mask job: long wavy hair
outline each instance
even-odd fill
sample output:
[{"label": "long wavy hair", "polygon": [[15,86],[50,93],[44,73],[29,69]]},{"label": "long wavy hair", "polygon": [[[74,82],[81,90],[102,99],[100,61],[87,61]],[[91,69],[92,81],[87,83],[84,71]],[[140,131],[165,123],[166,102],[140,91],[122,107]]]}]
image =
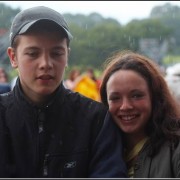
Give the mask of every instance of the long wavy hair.
[{"label": "long wavy hair", "polygon": [[112,74],[119,70],[132,70],[140,74],[144,78],[148,85],[151,96],[152,106],[152,113],[147,125],[146,130],[147,134],[150,138],[151,148],[148,154],[152,156],[157,153],[161,145],[166,141],[172,142],[172,141],[176,143],[179,139],[180,135],[180,110],[177,103],[175,99],[171,93],[160,69],[157,63],[151,59],[141,54],[130,51],[120,51],[122,52],[117,52],[111,57],[106,60],[104,66],[104,70],[102,78],[102,82],[100,88],[100,94],[102,103],[108,106],[107,95],[107,91],[106,89],[107,83]]}]

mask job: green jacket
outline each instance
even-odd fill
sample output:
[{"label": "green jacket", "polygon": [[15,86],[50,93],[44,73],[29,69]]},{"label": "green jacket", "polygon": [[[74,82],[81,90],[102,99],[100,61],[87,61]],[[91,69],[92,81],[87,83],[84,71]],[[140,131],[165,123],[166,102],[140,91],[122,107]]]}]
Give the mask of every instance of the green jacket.
[{"label": "green jacket", "polygon": [[179,142],[177,146],[173,151],[169,144],[167,143],[165,143],[161,148],[159,152],[152,158],[147,155],[150,145],[145,144],[145,145],[141,152],[138,156],[137,160],[134,167],[135,175],[134,173],[134,178],[179,178],[180,176],[180,144]]}]

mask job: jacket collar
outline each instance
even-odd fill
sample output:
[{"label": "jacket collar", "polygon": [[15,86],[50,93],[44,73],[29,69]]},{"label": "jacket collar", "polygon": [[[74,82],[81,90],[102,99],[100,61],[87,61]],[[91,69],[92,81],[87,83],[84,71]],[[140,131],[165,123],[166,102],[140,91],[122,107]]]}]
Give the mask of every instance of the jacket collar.
[{"label": "jacket collar", "polygon": [[[16,100],[18,101],[15,101],[21,103],[21,105],[23,105],[31,107],[40,108],[38,107],[34,104],[28,100],[28,99],[25,95],[22,90],[20,80],[18,76],[15,87],[14,88],[14,95]],[[53,96],[50,100],[50,101],[46,103],[43,107],[41,107],[42,109],[47,108],[51,106],[55,103],[58,103],[59,105],[63,103],[65,96],[65,91],[66,91],[64,86],[63,83],[61,83],[55,92]]]}]

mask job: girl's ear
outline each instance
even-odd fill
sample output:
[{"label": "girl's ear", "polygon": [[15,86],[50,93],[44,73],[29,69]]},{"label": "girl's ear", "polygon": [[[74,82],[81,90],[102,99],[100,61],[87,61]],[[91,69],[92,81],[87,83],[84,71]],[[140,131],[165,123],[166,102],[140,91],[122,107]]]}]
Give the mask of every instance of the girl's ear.
[{"label": "girl's ear", "polygon": [[15,53],[15,49],[11,47],[8,47],[7,52],[8,56],[10,60],[11,65],[13,68],[17,68],[18,67],[17,58]]}]

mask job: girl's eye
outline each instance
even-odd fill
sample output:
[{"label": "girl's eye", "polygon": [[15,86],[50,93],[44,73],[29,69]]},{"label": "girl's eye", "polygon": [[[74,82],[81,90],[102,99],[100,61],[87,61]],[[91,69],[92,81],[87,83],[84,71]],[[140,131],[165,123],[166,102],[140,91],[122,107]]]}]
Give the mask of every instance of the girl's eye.
[{"label": "girl's eye", "polygon": [[121,98],[117,96],[113,96],[111,97],[110,95],[109,100],[110,101],[116,101],[120,99]]},{"label": "girl's eye", "polygon": [[137,99],[139,99],[143,97],[145,95],[141,94],[136,94],[132,95],[132,98]]}]

